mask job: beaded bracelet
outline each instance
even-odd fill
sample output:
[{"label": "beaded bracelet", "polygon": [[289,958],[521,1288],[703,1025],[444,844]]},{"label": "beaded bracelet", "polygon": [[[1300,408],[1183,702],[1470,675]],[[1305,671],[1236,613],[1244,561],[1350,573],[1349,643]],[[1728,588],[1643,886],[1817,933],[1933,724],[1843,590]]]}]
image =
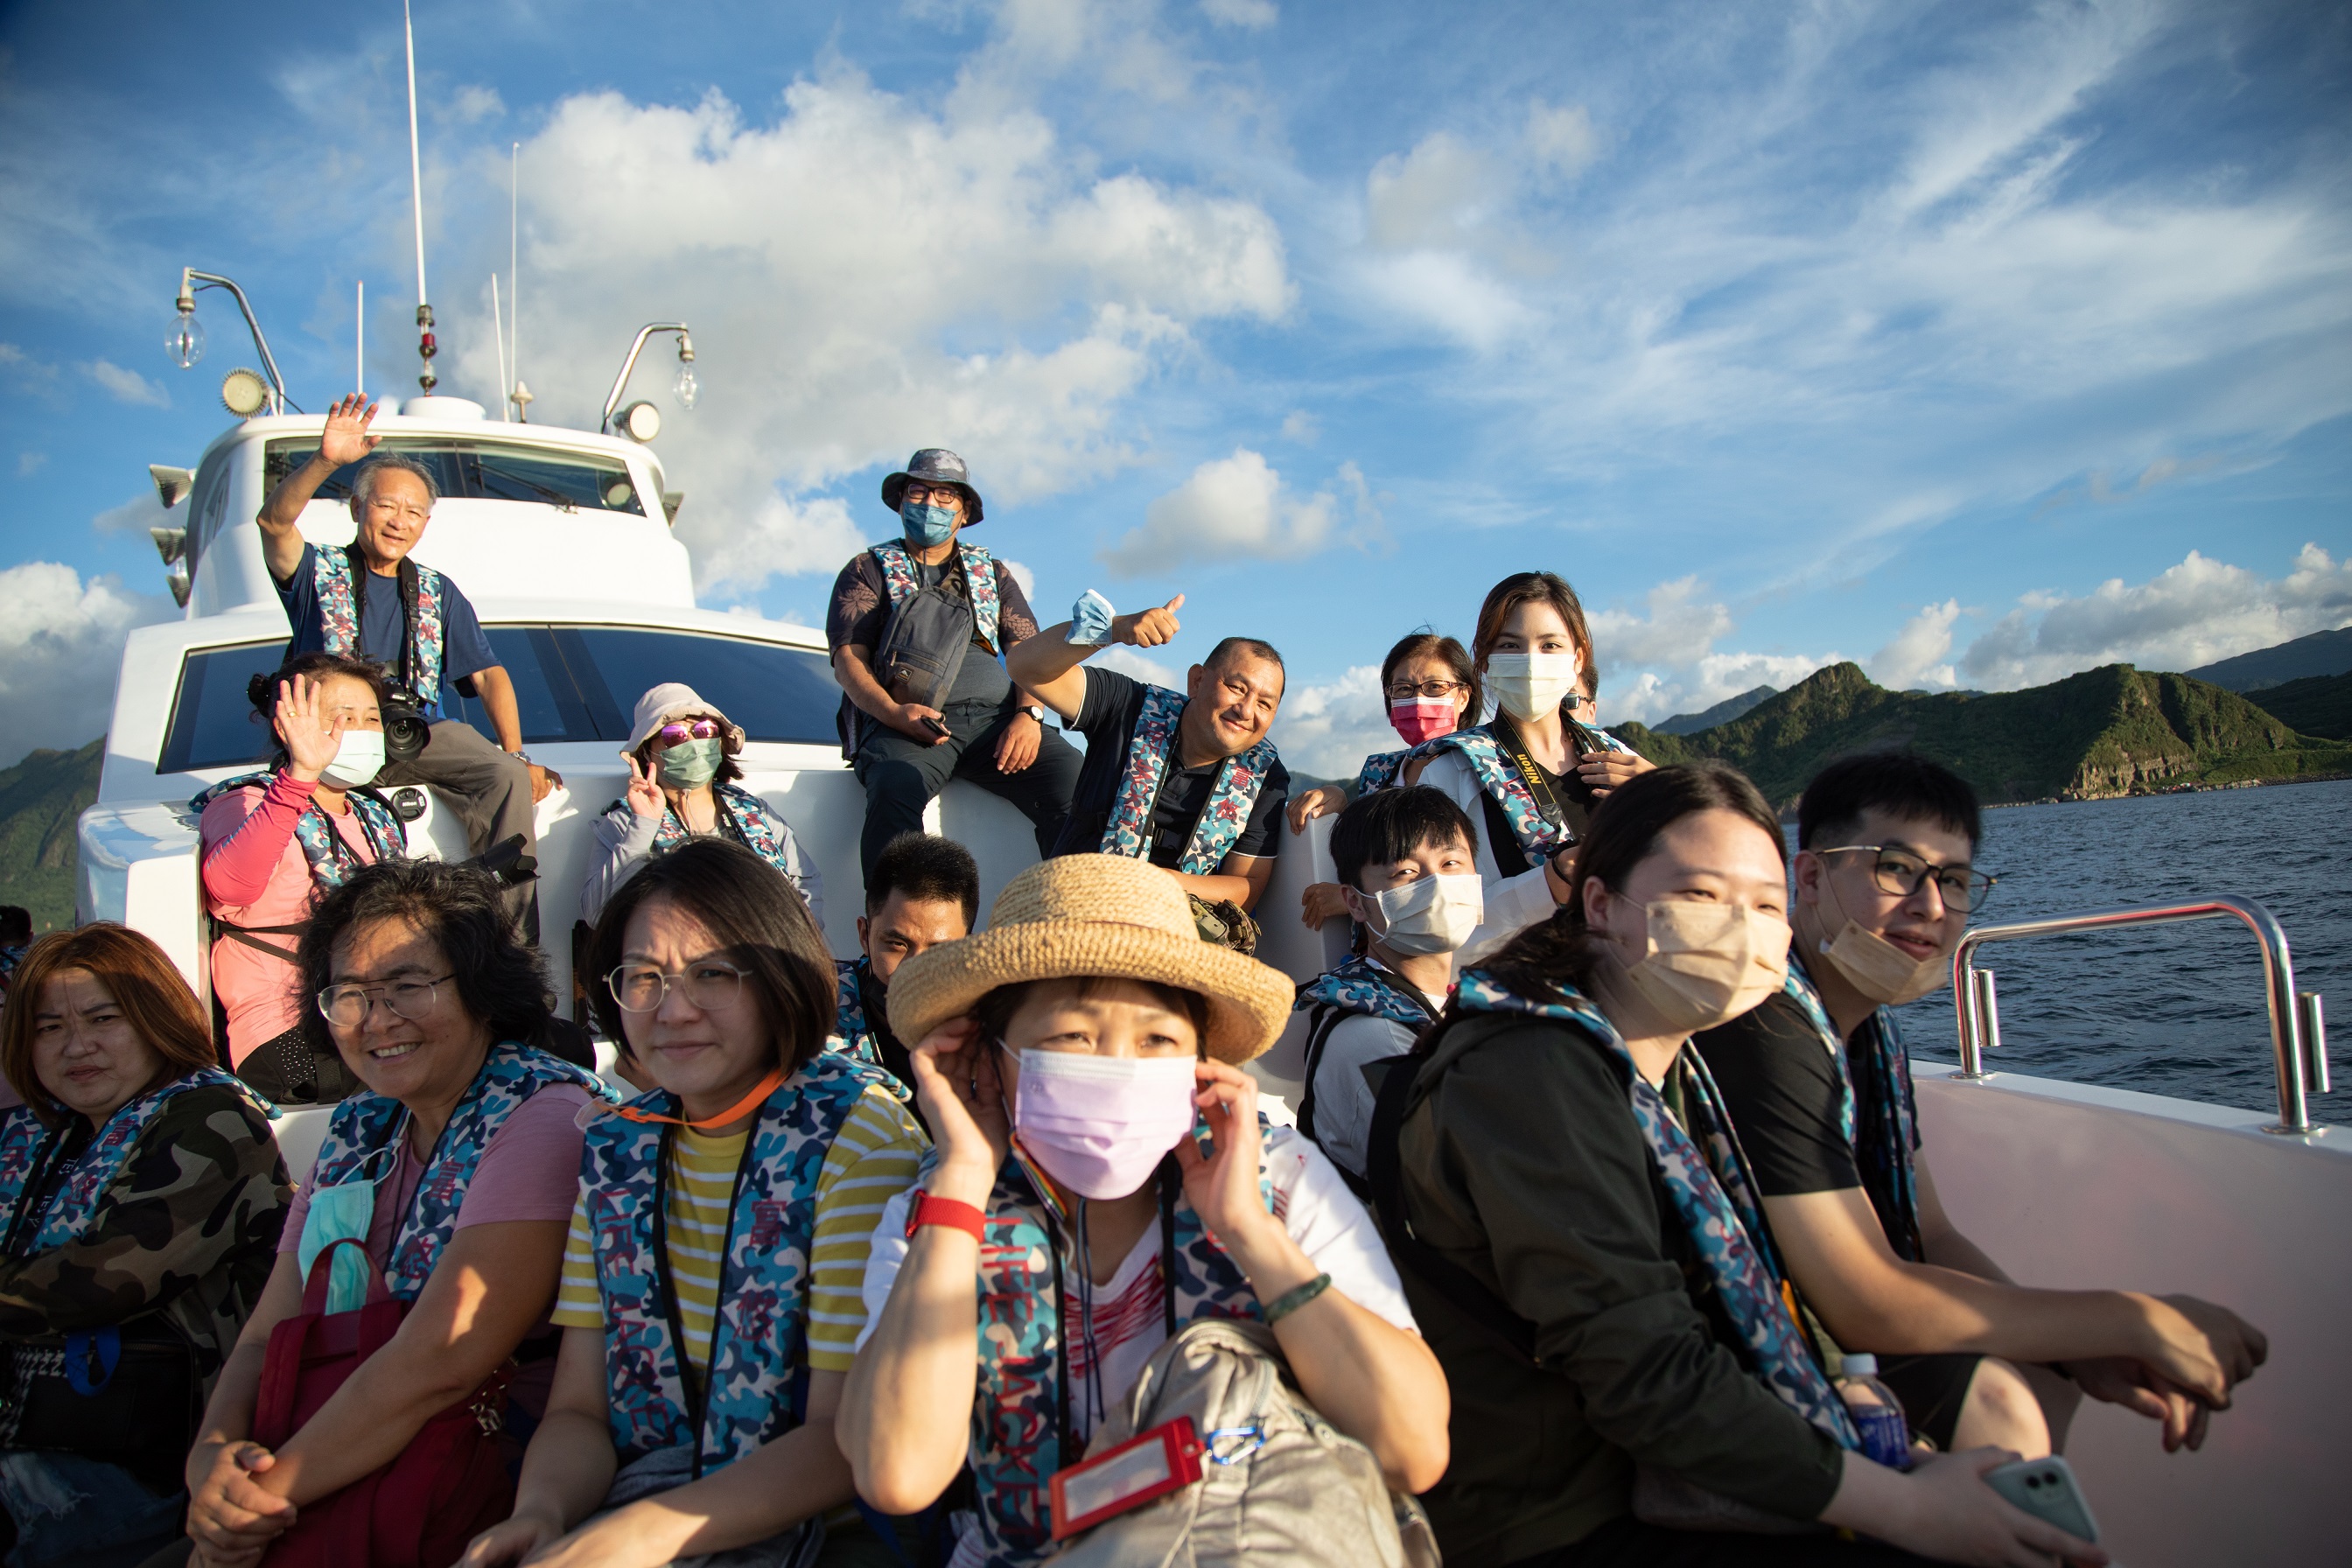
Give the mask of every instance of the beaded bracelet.
[{"label": "beaded bracelet", "polygon": [[1282,1294],[1264,1308],[1265,1322],[1270,1327],[1318,1297],[1332,1285],[1332,1278],[1327,1271]]}]

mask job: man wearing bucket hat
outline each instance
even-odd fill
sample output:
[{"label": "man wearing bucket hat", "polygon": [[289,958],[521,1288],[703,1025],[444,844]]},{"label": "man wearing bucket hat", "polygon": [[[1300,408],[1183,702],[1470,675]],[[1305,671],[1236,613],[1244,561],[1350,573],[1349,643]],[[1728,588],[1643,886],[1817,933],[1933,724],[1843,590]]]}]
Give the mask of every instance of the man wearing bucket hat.
[{"label": "man wearing bucket hat", "polygon": [[1419,1336],[1370,1219],[1318,1149],[1258,1114],[1256,1084],[1240,1067],[1272,1044],[1290,1005],[1292,985],[1277,970],[1200,941],[1184,893],[1171,878],[1136,859],[1084,854],[1041,862],[1007,884],[982,933],[920,952],[900,966],[888,993],[892,1026],[909,1041],[919,1099],[937,1141],[919,1190],[893,1198],[877,1229],[865,1284],[869,1321],[836,1429],[864,1499],[888,1514],[929,1507],[968,1462],[975,1478],[977,1527],[958,1544],[957,1566],[1034,1564],[1051,1549],[1048,1485],[1127,1394],[1146,1361],[1182,1323],[1213,1316],[1269,1323],[1303,1394],[1336,1427],[1370,1447],[1395,1489],[1425,1490],[1446,1466],[1448,1400],[1442,1373]]},{"label": "man wearing bucket hat", "polygon": [[700,836],[725,837],[753,850],[797,889],[822,931],[822,879],[814,860],[803,853],[788,822],[761,797],[738,784],[745,731],[685,684],[668,681],[648,689],[636,703],[628,746],[622,754],[629,772],[625,796],[612,803],[594,825],[597,848],[583,884],[580,917],[593,926],[617,889],[639,869],[648,857]]},{"label": "man wearing bucket hat", "polygon": [[962,777],[1005,799],[1031,819],[1041,856],[1051,851],[1064,826],[1081,763],[1076,749],[1043,727],[1044,710],[1007,676],[1001,656],[1038,629],[1024,591],[1005,564],[959,536],[983,519],[983,503],[961,457],[942,448],[923,448],[881,482],[881,499],[899,518],[902,536],[863,550],[842,569],[835,586],[826,626],[835,676],[845,693],[839,721],[843,745],[867,793],[867,815],[861,842],[861,867],[869,878],[883,849],[902,833],[922,831],[924,809],[951,778]]}]

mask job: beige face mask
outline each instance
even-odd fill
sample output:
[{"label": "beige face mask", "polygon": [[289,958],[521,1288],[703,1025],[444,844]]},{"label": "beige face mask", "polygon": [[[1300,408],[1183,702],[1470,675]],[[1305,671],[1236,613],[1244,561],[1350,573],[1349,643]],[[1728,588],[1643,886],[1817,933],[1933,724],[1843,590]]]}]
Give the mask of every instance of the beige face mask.
[{"label": "beige face mask", "polygon": [[1688,1034],[1713,1028],[1753,1008],[1783,986],[1791,932],[1786,921],[1769,914],[1718,903],[1675,900],[1647,905],[1648,949],[1639,961],[1622,967],[1623,979],[1670,1031]]},{"label": "beige face mask", "polygon": [[1822,886],[1843,924],[1834,939],[1818,942],[1818,950],[1864,998],[1882,1005],[1901,1005],[1928,994],[1949,981],[1950,957],[1943,949],[1921,961],[1874,932],[1866,930],[1845,914],[1824,868]]}]

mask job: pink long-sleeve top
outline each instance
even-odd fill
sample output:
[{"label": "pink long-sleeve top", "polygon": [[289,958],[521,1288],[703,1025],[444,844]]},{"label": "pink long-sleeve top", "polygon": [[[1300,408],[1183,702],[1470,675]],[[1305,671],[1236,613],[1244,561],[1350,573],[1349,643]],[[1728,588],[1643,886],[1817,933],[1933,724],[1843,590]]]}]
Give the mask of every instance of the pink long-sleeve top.
[{"label": "pink long-sleeve top", "polygon": [[[316,784],[294,779],[281,768],[265,787],[250,784],[210,801],[201,817],[202,878],[208,914],[231,924],[249,928],[294,924],[307,918],[316,898],[307,856],[294,835],[295,824],[312,801]],[[294,965],[225,935],[216,941],[211,954],[213,987],[227,1016],[231,1063],[241,1063],[252,1049],[295,1027],[302,1017]],[[342,812],[327,814],[337,833],[362,863],[376,858],[357,816],[346,804]],[[258,939],[292,952],[299,937],[284,933]]]}]

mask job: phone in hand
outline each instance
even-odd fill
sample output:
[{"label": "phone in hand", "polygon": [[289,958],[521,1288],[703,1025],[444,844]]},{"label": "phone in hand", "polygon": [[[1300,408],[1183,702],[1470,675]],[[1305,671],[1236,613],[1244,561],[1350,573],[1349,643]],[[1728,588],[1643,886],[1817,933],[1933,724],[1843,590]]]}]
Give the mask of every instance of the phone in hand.
[{"label": "phone in hand", "polygon": [[2099,1539],[2096,1523],[2065,1458],[2056,1455],[2004,1464],[1985,1473],[1986,1483],[2012,1505],[2083,1540],[2095,1542]]},{"label": "phone in hand", "polygon": [[949,736],[950,731],[940,717],[926,715],[919,721],[922,726],[937,736],[943,739]]}]

